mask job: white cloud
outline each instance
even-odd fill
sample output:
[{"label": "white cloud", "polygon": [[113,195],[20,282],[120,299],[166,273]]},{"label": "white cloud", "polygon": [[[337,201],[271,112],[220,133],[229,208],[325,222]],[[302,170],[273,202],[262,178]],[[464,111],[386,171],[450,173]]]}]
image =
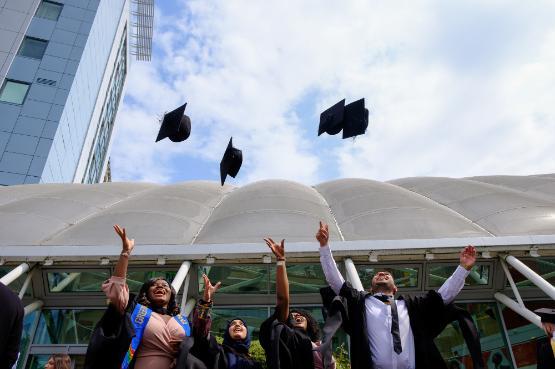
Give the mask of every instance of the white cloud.
[{"label": "white cloud", "polygon": [[[171,166],[178,157],[197,157],[217,164],[229,138],[233,134],[235,144],[244,151],[245,160],[237,181],[243,183],[266,178],[283,178],[311,184],[330,177],[330,167],[337,167],[332,175],[386,179],[417,175],[462,176],[503,173],[523,174],[554,171],[550,148],[555,147],[555,121],[552,104],[555,99],[554,6],[548,1],[523,4],[516,2],[446,2],[430,1],[395,3],[384,1],[196,1],[185,1],[171,14],[158,14],[154,41],[160,50],[151,64],[135,64],[130,71],[127,92],[129,99],[120,115],[113,153],[115,178],[169,182],[181,168]],[[365,97],[372,113],[369,133],[354,142],[316,138],[317,112],[344,97],[350,100]],[[182,101],[189,101],[187,110],[193,121],[193,134],[186,144],[153,143],[157,130],[155,116],[176,106]],[[330,165],[319,158],[325,150],[336,163]],[[331,148],[322,147],[324,143],[335,142]]]}]

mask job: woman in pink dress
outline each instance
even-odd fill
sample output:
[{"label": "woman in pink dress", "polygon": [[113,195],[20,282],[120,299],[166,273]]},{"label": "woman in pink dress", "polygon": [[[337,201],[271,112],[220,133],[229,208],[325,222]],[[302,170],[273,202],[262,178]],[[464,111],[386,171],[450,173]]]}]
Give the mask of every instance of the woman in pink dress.
[{"label": "woman in pink dress", "polygon": [[[126,279],[129,258],[134,248],[134,240],[127,237],[125,228],[115,225],[114,229],[122,241],[122,251],[112,277],[101,286],[110,303],[107,311],[95,329],[88,350],[85,368],[151,369],[172,369],[184,366],[175,364],[195,359],[191,357],[187,358],[189,345],[181,344],[191,333],[187,318],[179,315],[180,310],[176,302],[176,292],[167,280],[161,277],[151,279],[143,284],[137,296],[130,295]],[[185,350],[185,358],[181,357]],[[186,367],[193,367],[187,363]]]}]

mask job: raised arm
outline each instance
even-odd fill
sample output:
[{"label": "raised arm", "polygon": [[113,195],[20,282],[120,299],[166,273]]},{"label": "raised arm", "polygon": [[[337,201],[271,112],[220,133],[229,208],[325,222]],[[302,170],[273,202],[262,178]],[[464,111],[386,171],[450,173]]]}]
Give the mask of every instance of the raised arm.
[{"label": "raised arm", "polygon": [[213,285],[206,274],[203,274],[204,285],[203,298],[202,300],[198,301],[196,308],[193,315],[193,333],[196,338],[209,338],[209,335],[211,327],[211,309],[213,305],[213,298],[216,292],[221,287],[221,281]]},{"label": "raised arm", "polygon": [[285,263],[285,255],[284,244],[285,240],[282,240],[280,246],[270,238],[266,238],[265,241],[276,257],[277,261],[276,266],[276,293],[277,303],[276,308],[279,313],[278,320],[281,322],[286,322],[289,316],[289,303],[290,303],[288,278]]},{"label": "raised arm", "polygon": [[319,225],[319,229],[316,235],[316,238],[320,245],[320,259],[322,267],[326,280],[335,293],[339,295],[339,293],[345,281],[337,267],[330,248],[328,244],[329,240],[329,232],[328,225],[320,221]]},{"label": "raised arm", "polygon": [[460,292],[464,286],[465,280],[476,261],[476,249],[472,246],[468,246],[462,250],[460,254],[460,264],[454,272],[444,283],[439,289],[438,292],[441,296],[445,304],[448,304],[452,302]]},{"label": "raised arm", "polygon": [[120,237],[122,241],[122,251],[120,255],[119,259],[114,271],[114,276],[122,278],[126,278],[129,257],[134,247],[134,239],[127,238],[125,228],[122,228],[118,225],[114,225],[114,229]]}]

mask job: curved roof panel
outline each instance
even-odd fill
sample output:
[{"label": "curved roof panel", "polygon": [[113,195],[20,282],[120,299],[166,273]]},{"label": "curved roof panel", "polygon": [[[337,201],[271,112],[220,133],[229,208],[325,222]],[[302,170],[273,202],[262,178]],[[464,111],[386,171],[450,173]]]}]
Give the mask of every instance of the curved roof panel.
[{"label": "curved roof panel", "polygon": [[552,234],[555,228],[555,202],[529,194],[520,190],[514,189],[504,186],[464,179],[438,178],[407,178],[392,181],[390,182],[424,196],[453,210],[477,224],[496,236]]},{"label": "curved roof panel", "polygon": [[0,246],[41,245],[76,246],[83,245],[111,245],[119,243],[111,228],[115,222],[126,227],[139,245],[163,245],[262,243],[262,237],[284,238],[292,242],[313,242],[318,220],[324,220],[330,224],[331,239],[335,241],[425,239],[555,234],[555,175],[521,177],[509,176],[476,177],[467,179],[435,178],[405,178],[386,183],[362,179],[345,179],[327,182],[312,187],[289,181],[271,180],[257,182],[237,188],[208,181],[194,181],[170,185],[137,183],[69,184],[47,184],[0,187]]},{"label": "curved roof panel", "polygon": [[364,179],[341,179],[316,186],[316,188],[326,199],[346,240],[383,239],[399,239],[489,236],[489,234],[460,215],[431,200],[399,187],[390,184]]}]

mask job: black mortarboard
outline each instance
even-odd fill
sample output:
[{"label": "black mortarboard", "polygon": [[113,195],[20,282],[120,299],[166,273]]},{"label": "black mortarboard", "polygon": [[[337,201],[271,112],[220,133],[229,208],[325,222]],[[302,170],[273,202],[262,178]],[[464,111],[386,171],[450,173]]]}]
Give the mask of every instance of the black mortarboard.
[{"label": "black mortarboard", "polygon": [[346,105],[345,104],[345,98],[320,114],[320,122],[318,136],[325,132],[333,136],[343,130],[343,139],[363,134],[365,133],[368,126],[369,111],[364,106],[365,101],[364,98]]},{"label": "black mortarboard", "polygon": [[156,141],[157,142],[167,137],[174,142],[180,142],[185,140],[189,137],[191,130],[191,123],[190,118],[186,115],[184,115],[185,108],[187,104],[185,104],[174,110],[164,115],[163,119]]},{"label": "black mortarboard", "polygon": [[345,103],[345,99],[344,99],[334,105],[321,113],[320,118],[320,122],[319,127],[318,136],[325,132],[330,135],[334,135],[340,132],[343,127],[344,115]]},{"label": "black mortarboard", "polygon": [[365,133],[368,126],[368,122],[369,112],[365,107],[365,102],[364,98],[363,98],[345,106],[344,118],[343,131],[343,139],[349,138],[354,136],[361,135]]},{"label": "black mortarboard", "polygon": [[229,175],[234,178],[237,174],[242,164],[242,151],[233,147],[232,142],[232,138],[230,138],[228,145],[222,159],[220,163],[220,167],[221,183],[223,187],[223,185],[228,174]]},{"label": "black mortarboard", "polygon": [[541,318],[541,322],[546,323],[555,323],[555,309],[547,308],[541,308],[533,311],[538,314]]}]

